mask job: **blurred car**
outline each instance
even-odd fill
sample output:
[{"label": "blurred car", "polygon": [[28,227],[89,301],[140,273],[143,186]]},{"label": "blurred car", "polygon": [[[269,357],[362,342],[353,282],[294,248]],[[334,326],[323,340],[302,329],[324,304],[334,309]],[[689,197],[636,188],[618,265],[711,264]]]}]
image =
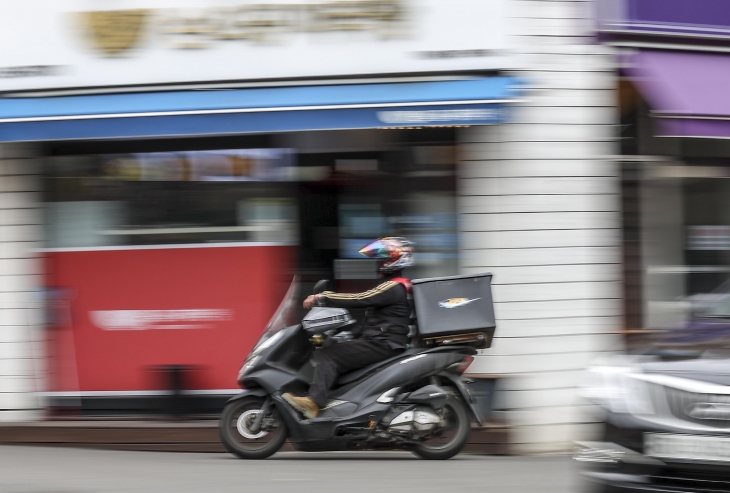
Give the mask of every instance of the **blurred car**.
[{"label": "blurred car", "polygon": [[700,492],[730,491],[730,354],[705,352],[694,358],[688,358],[685,351],[676,360],[677,354],[649,355],[615,357],[591,368],[589,380],[583,390],[584,396],[597,405],[605,426],[601,442],[579,442],[575,458],[581,465],[579,474],[584,481],[585,491]]},{"label": "blurred car", "polygon": [[660,348],[701,349],[709,349],[730,348],[730,293],[726,295],[717,292],[712,300],[706,299],[701,308],[696,305],[690,320],[680,326],[657,332],[657,335],[652,342],[652,346]]},{"label": "blurred car", "polygon": [[686,303],[689,309],[690,316],[694,318],[701,317],[715,309],[719,305],[730,303],[730,279],[728,279],[710,292],[708,293],[699,293],[684,297],[682,301]]}]

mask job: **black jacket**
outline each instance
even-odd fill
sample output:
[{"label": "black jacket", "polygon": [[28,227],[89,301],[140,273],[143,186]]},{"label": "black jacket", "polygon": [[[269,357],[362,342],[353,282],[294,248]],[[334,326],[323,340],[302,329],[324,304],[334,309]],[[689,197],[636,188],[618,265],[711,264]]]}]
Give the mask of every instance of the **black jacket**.
[{"label": "black jacket", "polygon": [[389,280],[386,280],[373,289],[360,293],[347,294],[328,291],[321,293],[320,303],[327,306],[351,309],[367,308],[365,318],[352,332],[355,337],[374,340],[386,345],[392,349],[405,349],[409,341],[408,334],[408,328],[411,311],[411,303],[408,297],[407,289],[400,283]]}]

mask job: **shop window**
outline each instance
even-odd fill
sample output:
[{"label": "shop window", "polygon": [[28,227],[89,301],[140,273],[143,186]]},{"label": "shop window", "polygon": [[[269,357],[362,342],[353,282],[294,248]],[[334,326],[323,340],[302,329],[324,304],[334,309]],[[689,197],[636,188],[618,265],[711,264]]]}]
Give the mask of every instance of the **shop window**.
[{"label": "shop window", "polygon": [[47,242],[49,248],[62,248],[218,242],[295,242],[297,238],[297,216],[292,181],[296,176],[294,153],[288,149],[244,149],[235,150],[145,153],[124,155],[70,156],[49,159],[46,177]]},{"label": "shop window", "polygon": [[[418,264],[408,274],[414,278],[458,274],[458,234],[456,206],[456,150],[452,129],[383,132],[299,133],[282,135],[255,144],[249,149],[194,150],[199,142],[127,143],[92,143],[82,146],[63,146],[52,152],[65,155],[47,158],[44,187],[47,216],[47,246],[53,248],[108,247],[229,242],[275,242],[298,243],[299,272],[308,279],[328,278],[372,279],[372,266],[348,263],[335,267],[335,261],[367,262],[357,250],[379,236],[406,236],[416,242]],[[129,146],[144,152],[122,153]],[[204,141],[199,146],[211,148],[214,142]]]}]

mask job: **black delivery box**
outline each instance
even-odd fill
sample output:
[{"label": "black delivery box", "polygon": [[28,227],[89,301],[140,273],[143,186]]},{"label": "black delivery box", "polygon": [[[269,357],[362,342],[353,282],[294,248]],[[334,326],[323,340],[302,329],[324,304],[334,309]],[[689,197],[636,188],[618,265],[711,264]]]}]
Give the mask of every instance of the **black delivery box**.
[{"label": "black delivery box", "polygon": [[445,277],[417,279],[412,280],[413,292],[419,338],[428,344],[447,344],[464,343],[480,348],[490,347],[496,326],[491,289],[492,273],[477,274]]}]

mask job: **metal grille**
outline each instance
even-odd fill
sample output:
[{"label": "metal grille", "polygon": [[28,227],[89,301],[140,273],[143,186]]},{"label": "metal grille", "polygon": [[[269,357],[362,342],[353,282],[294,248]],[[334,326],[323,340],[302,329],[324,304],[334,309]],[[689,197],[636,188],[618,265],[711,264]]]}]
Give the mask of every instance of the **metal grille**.
[{"label": "metal grille", "polygon": [[723,429],[730,429],[730,419],[704,419],[693,416],[689,414],[695,406],[705,404],[721,404],[730,406],[730,395],[720,395],[689,392],[672,388],[661,386],[670,412],[675,417],[681,420],[707,426]]},{"label": "metal grille", "polygon": [[650,477],[651,483],[661,486],[670,490],[675,490],[684,492],[689,491],[712,491],[725,492],[730,491],[730,481],[728,477],[727,470],[718,468],[701,470],[668,468],[655,475]]}]

